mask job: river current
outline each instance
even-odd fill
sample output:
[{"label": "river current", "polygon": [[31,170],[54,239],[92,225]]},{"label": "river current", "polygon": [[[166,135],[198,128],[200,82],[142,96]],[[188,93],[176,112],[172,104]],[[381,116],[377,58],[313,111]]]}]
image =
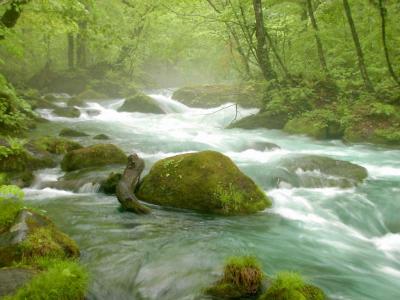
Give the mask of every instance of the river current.
[{"label": "river current", "polygon": [[[56,117],[48,110],[40,110],[41,114],[53,122],[41,124],[36,134],[58,134],[61,128],[70,127],[87,132],[90,136],[77,139],[84,145],[94,144],[92,136],[101,133],[111,137],[110,143],[114,143],[129,153],[135,152],[145,159],[147,172],[154,162],[160,159],[182,153],[209,149],[219,151],[228,156],[270,196],[273,202],[272,208],[251,216],[223,217],[152,206],[153,214],[141,216],[121,212],[116,197],[96,193],[96,187],[82,187],[78,193],[48,188],[39,188],[41,181],[55,180],[64,174],[59,168],[42,170],[37,173],[37,182],[30,188],[25,189],[26,197],[30,204],[45,210],[61,229],[72,236],[78,243],[82,252],[81,261],[91,272],[91,284],[88,299],[161,299],[165,300],[190,299],[206,299],[201,290],[217,279],[226,258],[232,255],[254,255],[261,261],[265,272],[272,275],[283,270],[299,271],[308,280],[324,289],[330,299],[373,300],[400,300],[400,150],[368,145],[346,145],[339,141],[316,141],[305,137],[288,135],[278,130],[260,130],[224,129],[235,118],[235,108],[227,104],[218,108],[206,109],[190,108],[172,99],[169,91],[157,91],[150,94],[167,114],[163,115],[117,112],[117,108],[123,103],[123,99],[89,103],[88,107],[80,108],[82,116],[75,119]],[[294,154],[306,154],[321,155],[352,162],[367,168],[369,176],[363,184],[347,189],[324,186],[323,179],[313,187],[293,187],[288,184],[271,185],[271,176],[278,160]],[[273,142],[281,149],[257,150],[250,146],[260,142]],[[239,117],[255,113],[256,109],[240,109]]]}]

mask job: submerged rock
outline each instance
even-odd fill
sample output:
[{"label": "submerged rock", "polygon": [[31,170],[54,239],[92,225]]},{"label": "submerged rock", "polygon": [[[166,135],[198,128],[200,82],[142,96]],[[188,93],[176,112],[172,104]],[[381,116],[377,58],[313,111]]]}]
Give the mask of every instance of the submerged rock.
[{"label": "submerged rock", "polygon": [[55,114],[61,117],[70,118],[79,118],[81,114],[79,110],[80,109],[78,109],[74,107],[58,107],[53,110],[53,111]]},{"label": "submerged rock", "polygon": [[123,104],[118,110],[120,112],[136,112],[147,113],[160,114],[164,114],[164,112],[158,105],[154,99],[142,93],[137,93],[137,94],[131,97],[126,99]]},{"label": "submerged rock", "polygon": [[98,167],[113,164],[127,164],[127,157],[125,153],[120,149],[114,145],[110,144],[98,144],[92,146],[72,151],[66,154],[61,162],[61,166],[63,171],[70,171],[82,169],[92,167]]},{"label": "submerged rock", "polygon": [[23,209],[19,213],[13,225],[7,231],[0,233],[0,267],[9,266],[16,262],[19,262],[22,258],[27,259],[34,259],[43,256],[65,258],[79,256],[79,250],[75,242],[66,235],[57,229],[50,219],[32,211]]},{"label": "submerged rock", "polygon": [[[321,156],[310,155],[308,156],[296,156],[283,161],[282,166],[292,174],[296,174],[294,186],[311,187],[326,187],[324,186],[332,187],[336,186],[345,188],[347,187],[351,187],[363,182],[368,176],[368,172],[364,167],[345,161],[343,161]],[[289,178],[289,183],[294,183]]]},{"label": "submerged rock", "polygon": [[268,207],[272,204],[263,191],[259,189],[252,179],[241,172],[231,159],[218,152],[210,151],[203,152],[183,154],[161,160],[154,165],[149,173],[140,184],[137,195],[141,200],[159,205],[194,210],[207,213],[213,213],[227,215],[247,214],[254,213]]},{"label": "submerged rock", "polygon": [[65,128],[60,131],[59,136],[66,137],[85,137],[89,135],[85,133],[80,131],[68,128]]},{"label": "submerged rock", "polygon": [[100,134],[95,136],[94,135],[93,139],[98,140],[110,140],[110,137],[104,134]]},{"label": "submerged rock", "polygon": [[14,294],[20,288],[29,282],[37,273],[37,272],[31,269],[18,267],[11,268],[4,268],[0,269],[0,298],[5,296]]},{"label": "submerged rock", "polygon": [[253,149],[259,151],[274,150],[279,149],[281,148],[277,145],[273,143],[267,142],[251,142],[246,145],[246,149]]},{"label": "submerged rock", "polygon": [[272,114],[268,112],[263,112],[257,114],[246,117],[230,125],[229,128],[255,129],[259,128],[276,129],[282,129],[285,125],[288,119],[287,114]]},{"label": "submerged rock", "polygon": [[250,108],[256,108],[261,107],[263,92],[263,84],[242,85],[209,85],[185,87],[181,88],[174,92],[173,99],[177,100],[191,107],[206,108],[216,107],[231,102],[236,103],[243,107]]}]

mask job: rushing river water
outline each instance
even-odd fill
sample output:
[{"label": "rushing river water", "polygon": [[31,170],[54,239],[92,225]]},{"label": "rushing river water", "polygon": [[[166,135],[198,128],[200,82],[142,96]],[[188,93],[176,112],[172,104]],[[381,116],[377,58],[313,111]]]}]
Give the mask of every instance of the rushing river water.
[{"label": "rushing river water", "polygon": [[[112,142],[124,149],[127,153],[136,152],[146,160],[146,173],[153,163],[162,158],[185,152],[209,149],[220,151],[232,158],[242,170],[256,181],[273,200],[273,208],[254,215],[242,217],[221,217],[153,207],[153,214],[141,216],[120,212],[116,198],[98,193],[93,188],[83,187],[80,193],[34,187],[24,190],[30,203],[47,211],[59,226],[77,241],[82,251],[82,262],[92,272],[89,299],[206,299],[200,291],[219,276],[224,261],[228,256],[250,254],[258,257],[266,273],[273,274],[281,270],[299,271],[308,280],[324,289],[331,299],[353,299],[400,300],[400,151],[367,145],[345,145],[338,141],[321,142],[298,136],[291,136],[275,130],[231,130],[223,129],[234,119],[235,108],[193,109],[172,100],[166,91],[151,95],[168,114],[162,115],[116,112],[123,99],[89,104],[89,108],[82,108],[82,117],[75,119],[58,118],[45,110],[40,112],[54,122],[41,125],[37,134],[58,134],[60,128],[69,126],[93,135],[101,133],[109,135]],[[293,188],[283,184],[278,187],[271,184],[271,174],[278,160],[297,153],[323,155],[353,162],[368,168],[369,176],[365,183],[357,187],[346,189],[329,187]],[[38,172],[38,181],[55,180],[64,174],[57,168]],[[250,148],[252,144],[267,141],[277,144],[282,148],[269,151],[258,151]],[[90,136],[78,140],[84,144],[95,143]],[[240,109],[240,117],[257,111]]]}]

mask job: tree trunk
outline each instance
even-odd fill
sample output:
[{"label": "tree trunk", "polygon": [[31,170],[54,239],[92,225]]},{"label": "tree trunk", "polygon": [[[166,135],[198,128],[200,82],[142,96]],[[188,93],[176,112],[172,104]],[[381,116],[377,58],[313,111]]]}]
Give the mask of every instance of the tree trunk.
[{"label": "tree trunk", "polygon": [[384,5],[384,0],[379,0],[379,7],[381,19],[381,25],[382,39],[385,57],[388,69],[389,72],[394,81],[400,86],[400,80],[396,73],[395,72],[391,62],[388,48],[387,44],[386,29],[386,13],[387,13],[386,9]]},{"label": "tree trunk", "polygon": [[265,32],[264,21],[262,6],[261,0],[253,0],[253,4],[255,16],[256,24],[256,34],[257,44],[256,51],[258,63],[265,79],[268,80],[276,78],[276,74],[272,68],[272,67],[269,55],[269,51]]},{"label": "tree trunk", "polygon": [[86,68],[87,64],[87,22],[85,21],[79,24],[80,31],[77,37],[77,65],[81,68]]},{"label": "tree trunk", "polygon": [[374,90],[373,86],[368,75],[368,73],[365,64],[364,55],[361,46],[357,31],[355,26],[351,11],[351,9],[348,0],[343,0],[343,3],[346,15],[348,21],[352,36],[354,42],[357,55],[360,72],[365,86],[368,91],[373,92]]},{"label": "tree trunk", "polygon": [[68,33],[68,65],[69,69],[74,69],[75,65],[75,41],[74,34],[72,33]]},{"label": "tree trunk", "polygon": [[327,78],[328,76],[329,78],[329,73],[326,61],[322,43],[319,33],[319,30],[318,25],[315,18],[313,9],[312,4],[312,0],[306,0],[307,9],[310,20],[314,30],[316,43],[317,45],[318,55],[321,67]]}]

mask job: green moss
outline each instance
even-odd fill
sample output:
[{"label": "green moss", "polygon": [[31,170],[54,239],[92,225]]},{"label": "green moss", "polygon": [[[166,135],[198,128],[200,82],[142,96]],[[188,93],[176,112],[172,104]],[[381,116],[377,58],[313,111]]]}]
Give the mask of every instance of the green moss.
[{"label": "green moss", "polygon": [[94,135],[93,139],[98,140],[110,140],[110,137],[104,134],[100,134],[95,136]]},{"label": "green moss", "polygon": [[229,215],[254,213],[258,211],[262,210],[271,205],[270,201],[266,196],[249,177],[242,173],[234,163],[227,157],[220,153],[213,151],[204,151],[202,152],[184,154],[164,159],[156,163],[152,168],[149,174],[145,177],[141,183],[137,194],[140,199],[152,203],[165,206],[195,210],[203,212]]},{"label": "green moss", "polygon": [[124,103],[118,110],[118,111],[123,112],[138,112],[145,113],[164,114],[164,112],[157,104],[154,99],[142,93],[137,93],[137,94],[131,97],[126,99]]},{"label": "green moss", "polygon": [[81,107],[85,106],[85,101],[82,99],[78,97],[74,97],[70,98],[67,102],[67,105],[70,107],[76,106]]},{"label": "green moss", "polygon": [[283,272],[278,274],[276,278],[271,285],[263,295],[258,300],[322,300],[326,299],[324,293],[319,288],[305,283],[301,275],[291,272]]},{"label": "green moss", "polygon": [[84,147],[78,143],[64,138],[51,137],[47,136],[49,137],[42,137],[38,139],[33,141],[33,144],[39,149],[43,151],[46,151],[53,154],[65,154],[73,150],[76,150]]},{"label": "green moss", "polygon": [[320,109],[305,113],[291,120],[285,125],[284,130],[289,133],[296,134],[304,134],[317,139],[328,139],[341,138],[343,135],[343,131],[339,122],[340,118],[333,110],[333,109]]},{"label": "green moss", "polygon": [[60,299],[67,300],[84,300],[88,284],[88,272],[75,261],[57,260],[47,260],[40,263],[44,270],[36,276],[27,284],[18,290],[15,295],[10,296],[3,298],[6,300],[20,300],[27,299],[56,300]]},{"label": "green moss", "polygon": [[127,157],[125,153],[117,147],[111,144],[98,144],[92,146],[72,151],[67,153],[64,157],[61,163],[61,166],[64,171],[72,171],[90,167],[96,167],[108,165],[113,164],[127,164]]},{"label": "green moss", "polygon": [[260,292],[263,278],[263,273],[259,263],[256,258],[247,256],[243,257],[231,257],[225,264],[223,277],[212,286],[204,291],[211,296],[226,299],[239,299],[256,295]]},{"label": "green moss", "polygon": [[34,259],[38,257],[52,257],[56,258],[77,257],[79,256],[79,250],[77,244],[65,234],[58,230],[52,225],[45,227],[40,227],[33,230],[31,234],[19,245],[18,249],[21,253],[21,257],[28,261]]}]

